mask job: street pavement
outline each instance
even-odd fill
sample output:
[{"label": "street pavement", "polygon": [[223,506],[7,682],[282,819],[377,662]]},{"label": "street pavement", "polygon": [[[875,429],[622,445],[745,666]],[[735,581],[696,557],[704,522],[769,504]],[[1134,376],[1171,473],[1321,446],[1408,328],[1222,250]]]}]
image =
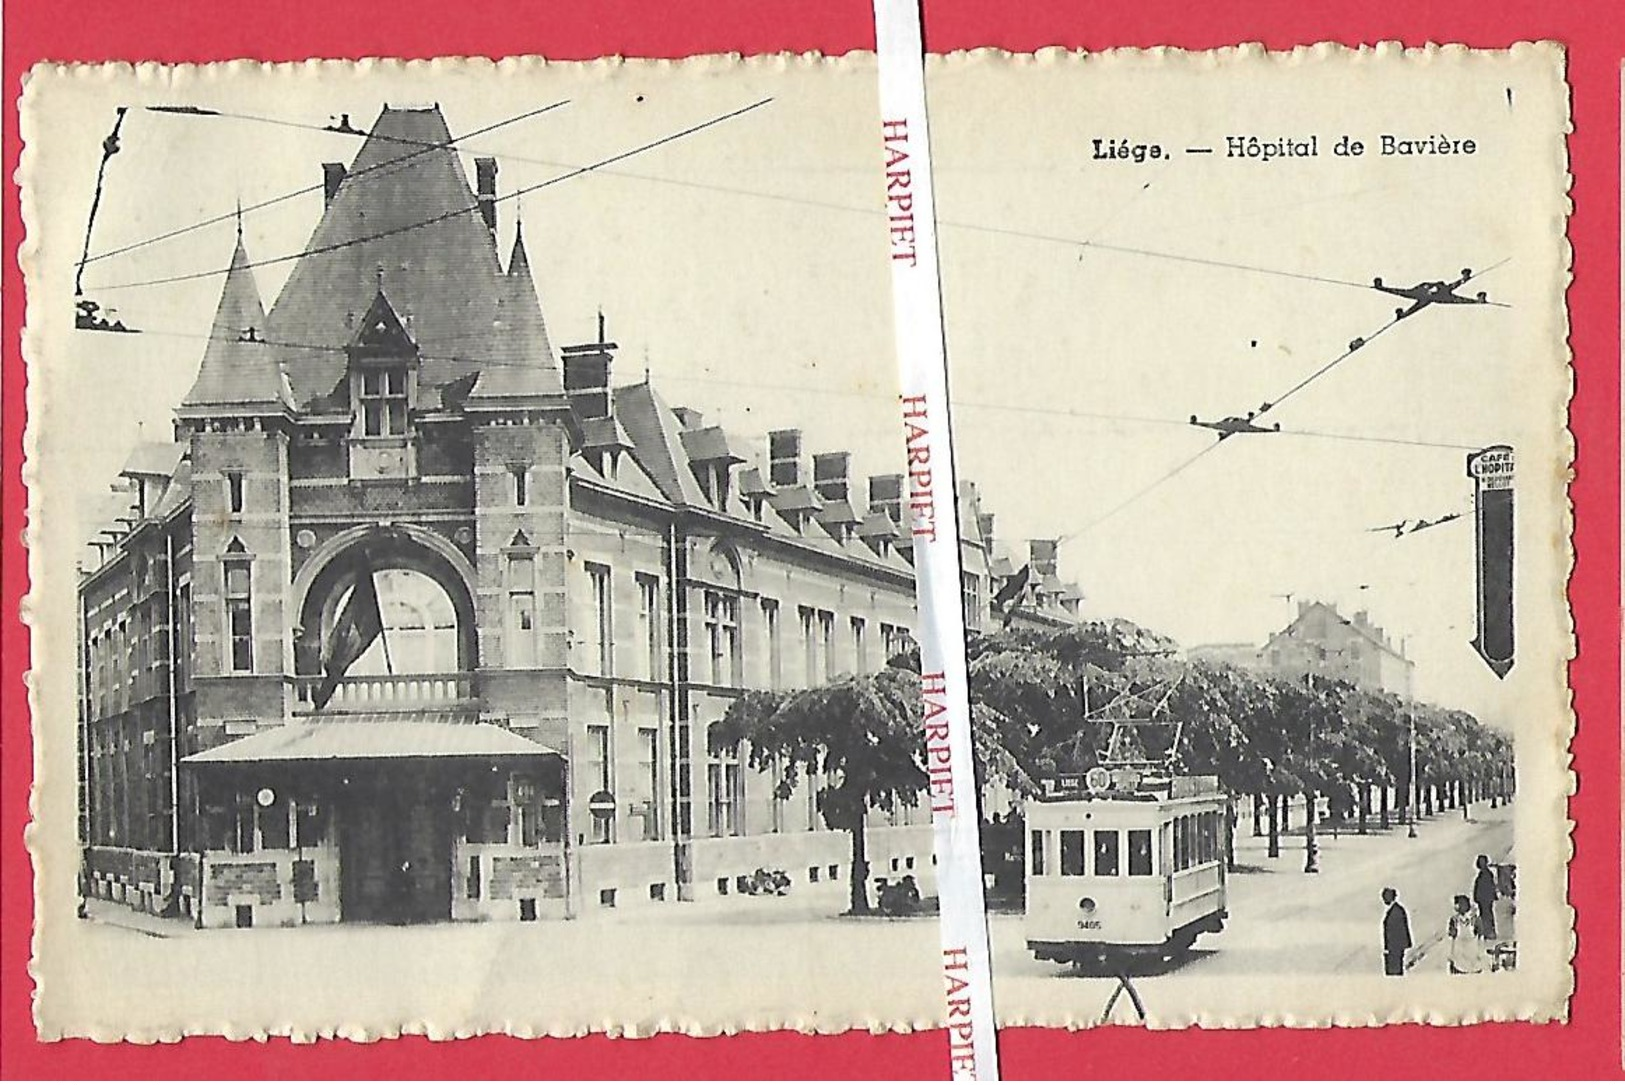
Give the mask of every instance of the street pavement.
[{"label": "street pavement", "polygon": [[[1501,977],[1448,977],[1444,933],[1454,894],[1470,892],[1476,856],[1483,852],[1499,863],[1511,859],[1512,807],[1490,808],[1487,802],[1473,805],[1470,820],[1454,809],[1420,820],[1417,839],[1409,839],[1403,826],[1361,836],[1350,830],[1318,833],[1319,873],[1304,874],[1305,844],[1300,830],[1282,838],[1280,858],[1268,859],[1266,839],[1252,836],[1248,818],[1239,826],[1237,863],[1243,871],[1229,876],[1229,919],[1225,932],[1200,936],[1193,951],[1178,960],[1135,968],[1132,983],[1156,1023],[1225,1022],[1257,1015],[1260,1006],[1286,1014],[1287,1007],[1336,1006],[1336,992],[1356,992],[1348,1011],[1384,1016],[1393,991],[1441,984],[1506,983]],[[1081,974],[1066,966],[1037,961],[1026,951],[1020,916],[994,916],[990,924],[1000,1016],[1037,1022],[1083,1024],[1098,1021],[1119,981],[1114,974]],[[1385,911],[1379,894],[1385,885],[1394,887],[1408,910],[1418,957],[1406,979],[1382,977],[1380,922]],[[1112,1021],[1136,1020],[1130,1001],[1122,996],[1114,1009]]]},{"label": "street pavement", "polygon": [[[573,922],[443,924],[424,927],[354,926],[197,931],[182,923],[143,918],[103,901],[49,944],[75,980],[40,992],[47,1035],[63,1022],[75,1036],[173,1038],[191,1032],[372,1037],[406,1031],[445,1037],[499,1030],[524,1035],[669,1029],[701,1033],[741,1028],[923,1027],[941,1021],[943,998],[935,917],[901,920],[840,918],[845,897],[837,888],[820,893],[595,911]],[[1270,860],[1243,820],[1226,932],[1202,937],[1193,953],[1134,979],[1155,1025],[1319,1020],[1336,1015],[1384,1019],[1410,1005],[1428,1005],[1444,987],[1504,982],[1507,977],[1446,977],[1439,939],[1454,892],[1466,892],[1479,851],[1504,860],[1511,845],[1511,811],[1477,804],[1469,823],[1456,810],[1423,820],[1418,840],[1406,840],[1403,827],[1367,836],[1321,834],[1320,874],[1303,874],[1303,836],[1284,836],[1281,858]],[[1025,949],[1020,915],[991,916],[998,1014],[1006,1023],[1096,1024],[1118,981],[1034,960]],[[1394,885],[1411,912],[1414,937],[1424,951],[1413,975],[1397,981],[1380,977],[1379,930],[1382,886]],[[1135,1021],[1128,998],[1120,998],[1112,1020]]]}]

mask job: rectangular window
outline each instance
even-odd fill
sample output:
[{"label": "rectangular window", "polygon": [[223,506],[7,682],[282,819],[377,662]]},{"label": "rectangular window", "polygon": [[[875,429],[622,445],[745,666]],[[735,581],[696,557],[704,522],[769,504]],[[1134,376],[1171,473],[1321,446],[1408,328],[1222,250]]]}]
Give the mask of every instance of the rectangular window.
[{"label": "rectangular window", "polygon": [[235,513],[240,513],[244,512],[245,495],[244,491],[245,477],[243,471],[227,471],[225,475],[228,491],[228,501],[230,512]]},{"label": "rectangular window", "polygon": [[638,781],[641,793],[637,797],[642,807],[643,840],[660,840],[659,814],[660,804],[658,746],[658,729],[651,727],[639,727],[637,734]]},{"label": "rectangular window", "polygon": [[361,377],[359,401],[363,436],[401,436],[407,433],[407,375],[405,369],[396,369],[365,371]]},{"label": "rectangular window", "polygon": [[663,674],[661,663],[662,621],[660,601],[660,582],[657,576],[639,573],[636,577],[639,601],[639,640],[645,664],[643,677],[657,681]]},{"label": "rectangular window", "polygon": [[190,679],[194,647],[193,643],[191,589],[190,584],[182,584],[177,589],[174,607],[175,647],[173,663],[175,683],[178,689],[184,691],[192,688]]},{"label": "rectangular window", "polygon": [[1180,817],[1175,819],[1175,871],[1181,871],[1190,867],[1188,846],[1187,819]]},{"label": "rectangular window", "polygon": [[819,615],[820,654],[822,658],[822,681],[827,682],[835,676],[834,649],[834,614],[822,610]]},{"label": "rectangular window", "polygon": [[976,630],[981,628],[981,578],[974,572],[962,572],[962,605],[964,622],[967,629]]},{"label": "rectangular window", "polygon": [[1106,877],[1117,876],[1120,872],[1119,833],[1115,830],[1095,830],[1094,835],[1094,872],[1097,877]]},{"label": "rectangular window", "polygon": [[512,667],[528,667],[536,664],[536,617],[534,579],[534,559],[528,556],[511,556],[508,560],[508,625],[508,665]]},{"label": "rectangular window", "polygon": [[[582,777],[595,792],[613,793],[610,726],[606,724],[592,724],[587,727],[587,748]],[[604,813],[592,812],[591,817],[591,830],[588,842],[605,844],[613,842],[614,833],[614,812]]]},{"label": "rectangular window", "polygon": [[816,618],[816,611],[808,607],[799,607],[798,612],[801,636],[804,650],[804,686],[810,689],[820,684],[821,669],[818,663],[818,641],[815,630]]},{"label": "rectangular window", "polygon": [[1060,875],[1065,876],[1082,876],[1085,872],[1085,833],[1081,830],[1061,830],[1060,835]]},{"label": "rectangular window", "polygon": [[255,850],[255,813],[256,807],[248,797],[240,797],[233,809],[231,840],[231,850],[238,854],[252,854]]},{"label": "rectangular window", "polygon": [[319,805],[314,803],[306,803],[298,806],[296,813],[296,842],[299,847],[315,847],[322,844],[325,836],[325,809]]},{"label": "rectangular window", "polygon": [[1152,872],[1152,835],[1149,829],[1128,830],[1127,836],[1128,854],[1127,868],[1129,876],[1150,876]]},{"label": "rectangular window", "polygon": [[251,581],[251,564],[246,561],[228,561],[224,566],[225,589],[230,661],[230,669],[234,672],[248,672],[253,670],[253,627]]},{"label": "rectangular window", "polygon": [[739,761],[739,747],[735,745],[719,752],[707,767],[709,798],[709,832],[714,837],[742,835],[743,780],[742,767]]},{"label": "rectangular window", "polygon": [[866,635],[866,624],[863,618],[853,616],[850,621],[853,650],[854,671],[858,674],[867,674],[869,669]]},{"label": "rectangular window", "polygon": [[783,669],[782,646],[779,622],[779,603],[775,599],[762,598],[760,604],[767,647],[767,688],[774,690],[783,689]]},{"label": "rectangular window", "polygon": [[524,465],[514,465],[509,468],[513,483],[514,505],[524,508],[528,503],[528,468]]},{"label": "rectangular window", "polygon": [[613,674],[613,603],[610,569],[606,566],[588,563],[586,569],[590,586],[590,597],[593,610],[588,655],[588,666],[597,668],[596,673],[606,676]]},{"label": "rectangular window", "polygon": [[739,599],[735,596],[715,591],[705,591],[704,596],[705,621],[710,663],[710,681],[715,686],[736,686],[740,684],[738,678],[739,640]]},{"label": "rectangular window", "polygon": [[290,847],[290,838],[289,809],[285,803],[274,802],[269,807],[258,807],[258,822],[261,847],[266,850],[283,850]]},{"label": "rectangular window", "polygon": [[1046,866],[1046,833],[1042,830],[1032,830],[1030,836],[1030,858],[1029,871],[1034,876],[1043,876],[1047,873]]}]

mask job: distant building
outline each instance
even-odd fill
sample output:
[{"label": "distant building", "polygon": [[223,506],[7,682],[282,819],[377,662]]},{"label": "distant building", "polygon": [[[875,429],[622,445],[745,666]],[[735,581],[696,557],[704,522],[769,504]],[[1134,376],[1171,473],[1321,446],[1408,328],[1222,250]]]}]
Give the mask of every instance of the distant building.
[{"label": "distant building", "polygon": [[[177,411],[176,442],[137,448],[108,504],[79,588],[81,829],[87,892],[216,927],[366,920],[523,919],[738,893],[757,867],[786,870],[799,892],[845,885],[849,838],[824,828],[811,780],[783,798],[741,749],[711,751],[706,732],[745,688],[792,689],[878,668],[911,646],[916,610],[902,475],[854,479],[846,451],[809,452],[798,429],[775,430],[757,450],[641,383],[615,386],[607,338],[554,351],[520,235],[504,268],[496,244],[496,162],[478,158],[471,188],[438,109],[385,109],[351,166],[327,164],[325,212],[274,307],[265,311],[240,237],[196,379]],[[868,857],[876,880],[910,873],[934,893],[927,812],[874,813]],[[967,626],[983,629],[1003,580],[992,567],[992,523],[968,485],[961,494]],[[1044,589],[1053,567],[1033,586],[1035,610],[1065,603]],[[335,665],[348,643],[367,646],[347,667]]]},{"label": "distant building", "polygon": [[1217,643],[1194,646],[1186,651],[1186,657],[1193,661],[1224,664],[1249,669],[1256,669],[1259,665],[1259,650],[1256,645],[1249,643]]},{"label": "distant building", "polygon": [[1200,645],[1187,650],[1187,658],[1235,665],[1290,677],[1321,676],[1342,680],[1362,688],[1410,696],[1415,665],[1394,646],[1382,629],[1372,624],[1364,609],[1347,618],[1332,605],[1320,602],[1299,601],[1297,617],[1283,629],[1269,637],[1261,648],[1235,643]]}]

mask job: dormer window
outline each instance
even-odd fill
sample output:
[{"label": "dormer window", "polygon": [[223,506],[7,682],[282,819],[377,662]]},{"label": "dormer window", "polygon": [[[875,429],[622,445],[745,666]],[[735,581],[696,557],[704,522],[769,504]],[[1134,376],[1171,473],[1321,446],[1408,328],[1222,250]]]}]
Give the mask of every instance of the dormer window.
[{"label": "dormer window", "polygon": [[351,401],[354,411],[354,426],[350,443],[350,473],[353,480],[389,482],[413,478],[417,474],[415,444],[411,438],[412,412],[416,399],[417,347],[402,322],[380,290],[347,350],[349,356]]},{"label": "dormer window", "polygon": [[409,375],[406,366],[364,369],[360,374],[357,417],[361,435],[368,437],[404,436],[408,433]]}]

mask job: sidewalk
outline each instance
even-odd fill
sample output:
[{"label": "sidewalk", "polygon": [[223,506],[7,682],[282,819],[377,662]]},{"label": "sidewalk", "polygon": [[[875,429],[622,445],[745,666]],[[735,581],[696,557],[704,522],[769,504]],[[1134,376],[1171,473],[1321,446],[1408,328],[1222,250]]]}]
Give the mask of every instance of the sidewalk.
[{"label": "sidewalk", "polygon": [[86,901],[85,920],[91,922],[124,929],[156,938],[168,938],[197,933],[191,921],[185,917],[173,918],[162,918],[129,907],[117,902],[93,898]]}]

